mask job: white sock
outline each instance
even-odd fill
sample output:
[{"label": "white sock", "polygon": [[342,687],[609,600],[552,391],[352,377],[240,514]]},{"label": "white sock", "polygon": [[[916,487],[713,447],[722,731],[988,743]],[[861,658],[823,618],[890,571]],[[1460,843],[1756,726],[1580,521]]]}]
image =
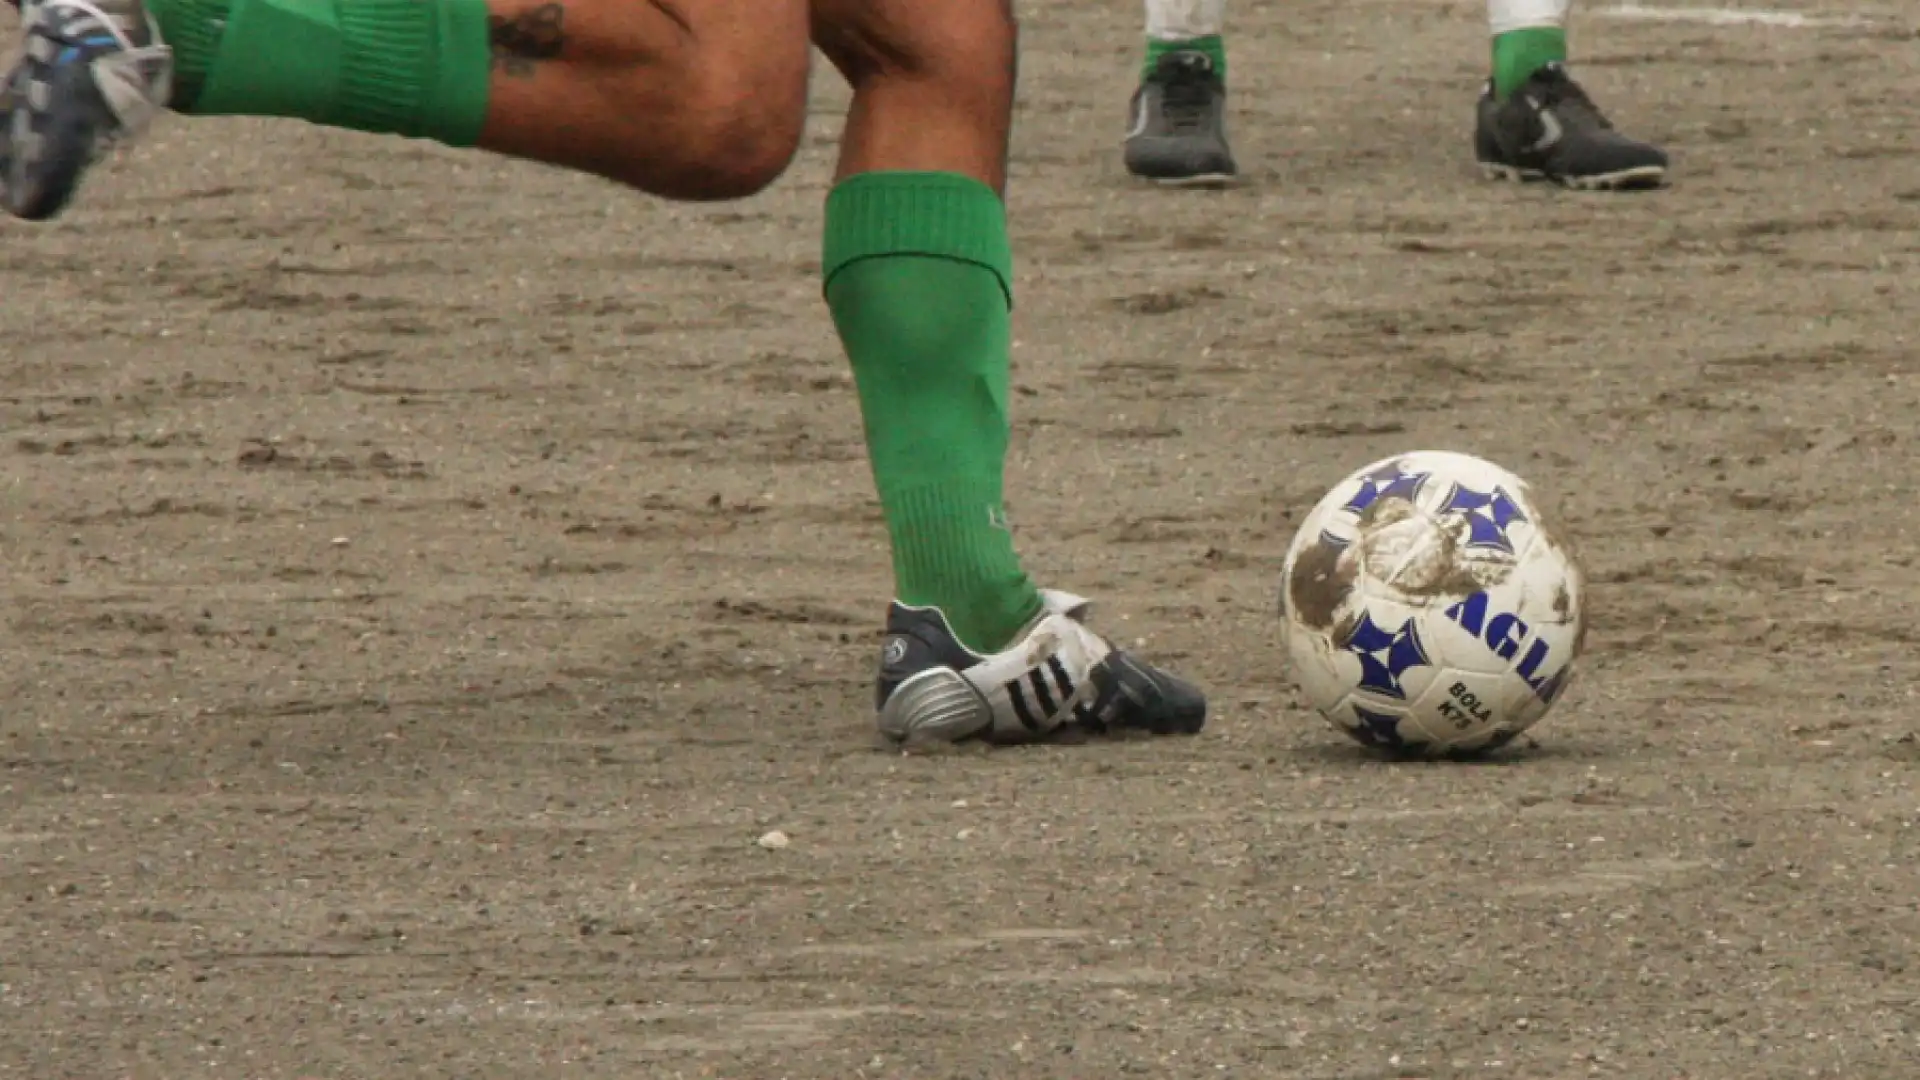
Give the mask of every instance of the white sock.
[{"label": "white sock", "polygon": [[1525,28],[1562,28],[1566,26],[1572,0],[1488,0],[1488,14],[1491,33],[1495,36]]},{"label": "white sock", "polygon": [[1223,34],[1226,0],[1146,0],[1146,35],[1152,41],[1188,41],[1204,37],[1217,36]]}]

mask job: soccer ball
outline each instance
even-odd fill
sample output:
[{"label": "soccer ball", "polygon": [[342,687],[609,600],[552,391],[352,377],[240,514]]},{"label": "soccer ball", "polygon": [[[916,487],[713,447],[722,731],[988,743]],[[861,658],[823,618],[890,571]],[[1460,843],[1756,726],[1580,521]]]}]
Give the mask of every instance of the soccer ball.
[{"label": "soccer ball", "polygon": [[1412,755],[1439,756],[1491,749],[1509,741],[1539,721],[1568,683],[1584,640],[1584,580],[1574,557],[1551,530],[1525,481],[1480,458],[1452,452],[1418,451],[1372,463],[1336,484],[1302,523],[1284,561],[1281,613],[1295,675],[1309,702],[1334,725],[1363,744]]}]

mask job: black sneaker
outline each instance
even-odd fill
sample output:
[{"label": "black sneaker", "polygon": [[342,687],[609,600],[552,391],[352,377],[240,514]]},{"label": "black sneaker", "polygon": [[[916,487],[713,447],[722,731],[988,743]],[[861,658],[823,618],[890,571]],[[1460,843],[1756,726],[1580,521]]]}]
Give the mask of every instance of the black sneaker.
[{"label": "black sneaker", "polygon": [[1208,707],[1199,689],[1118,649],[1083,625],[1089,602],[1069,594],[1043,589],[1044,610],[1016,641],[999,653],[983,657],[968,650],[956,638],[940,610],[891,605],[877,682],[878,728],[884,736],[897,743],[957,742],[976,738],[994,742],[1031,742],[1071,733],[1189,735],[1202,731]]},{"label": "black sneaker", "polygon": [[1561,64],[1543,66],[1504,101],[1496,100],[1490,80],[1479,97],[1474,141],[1477,160],[1488,177],[1520,181],[1545,179],[1579,190],[1621,190],[1659,187],[1667,180],[1668,156],[1659,148],[1621,135]]},{"label": "black sneaker", "polygon": [[171,91],[172,58],[140,0],[33,0],[22,7],[22,45],[11,69],[0,75],[0,205],[17,217],[40,221],[57,215],[73,197],[85,172],[110,144],[137,135],[166,103]]},{"label": "black sneaker", "polygon": [[1181,186],[1216,186],[1231,183],[1238,172],[1225,135],[1225,87],[1208,54],[1184,50],[1164,54],[1136,91],[1131,102],[1132,122],[1124,144],[1124,163],[1131,174],[1163,184]]}]

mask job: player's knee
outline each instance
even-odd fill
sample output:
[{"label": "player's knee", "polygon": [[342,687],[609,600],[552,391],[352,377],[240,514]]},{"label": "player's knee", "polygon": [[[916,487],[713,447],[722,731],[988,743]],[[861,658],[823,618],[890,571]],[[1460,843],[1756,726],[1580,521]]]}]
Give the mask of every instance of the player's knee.
[{"label": "player's knee", "polygon": [[937,4],[905,0],[816,0],[813,30],[815,41],[857,91],[880,82],[903,81],[938,87],[954,104],[989,106],[1012,101],[1018,30],[1007,0],[975,0]]},{"label": "player's knee", "polygon": [[661,193],[667,196],[693,200],[725,200],[753,196],[774,183],[785,171],[799,147],[805,115],[805,100],[789,102],[766,98],[742,97],[734,88],[718,87],[691,103],[683,121],[688,128],[674,182],[676,190]]},{"label": "player's knee", "polygon": [[636,109],[625,118],[628,133],[614,177],[666,198],[699,201],[736,199],[754,195],[779,179],[798,150],[806,115],[808,52],[792,42],[700,40],[689,37],[678,42],[672,54],[634,71],[632,77],[666,89],[650,96],[636,88],[631,100],[660,102],[661,108]]}]

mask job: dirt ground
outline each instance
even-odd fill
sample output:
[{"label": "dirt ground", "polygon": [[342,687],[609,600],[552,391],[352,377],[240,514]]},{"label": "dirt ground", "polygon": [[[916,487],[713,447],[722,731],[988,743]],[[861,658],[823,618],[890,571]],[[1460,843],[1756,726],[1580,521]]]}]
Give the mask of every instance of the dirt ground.
[{"label": "dirt ground", "polygon": [[[1920,378],[1912,338],[1920,248],[1920,122],[1913,12],[1894,0],[1849,7],[1868,26],[1748,27],[1581,17],[1579,71],[1623,127],[1675,150],[1673,190],[1613,198],[1485,185],[1470,170],[1467,126],[1485,45],[1477,4],[1261,2],[1234,9],[1235,136],[1251,182],[1230,193],[1167,193],[1130,184],[1116,158],[1139,37],[1132,6],[1030,2],[1013,208],[1020,259],[1014,509],[1039,576],[1099,598],[1103,626],[1206,682],[1218,719],[1198,740],[903,757],[875,747],[868,695],[888,572],[849,380],[817,294],[817,226],[844,90],[824,72],[804,160],[768,195],[726,207],[665,206],[554,171],[284,123],[167,120],[56,227],[0,226],[0,566],[0,1073],[37,1080],[462,1077],[986,1078],[1910,1078],[1920,1073],[1920,737],[1914,548],[1920,525]],[[1523,751],[1481,767],[1375,763],[1301,707],[1283,664],[1273,605],[1291,521],[1352,466],[1417,446],[1483,452],[1530,477],[1578,544],[1595,583],[1588,669]]]}]

